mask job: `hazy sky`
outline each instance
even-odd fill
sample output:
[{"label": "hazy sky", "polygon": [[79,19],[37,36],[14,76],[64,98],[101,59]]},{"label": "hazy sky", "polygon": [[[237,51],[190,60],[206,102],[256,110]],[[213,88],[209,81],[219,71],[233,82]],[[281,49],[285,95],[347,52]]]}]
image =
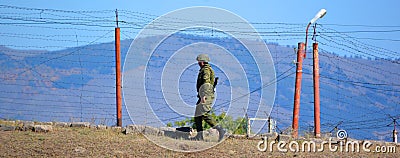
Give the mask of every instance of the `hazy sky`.
[{"label": "hazy sky", "polygon": [[[323,24],[358,25],[363,25],[363,27],[329,25],[329,27],[339,31],[363,31],[359,33],[352,33],[351,35],[362,39],[369,44],[387,48],[397,52],[400,48],[399,44],[400,40],[400,21],[398,18],[400,11],[398,8],[400,1],[392,0],[383,1],[347,0],[324,1],[306,0],[299,1],[281,0],[272,1],[264,0],[247,1],[229,0],[148,0],[135,1],[131,0],[98,0],[94,1],[70,0],[60,0],[56,1],[52,0],[1,0],[0,5],[7,5],[23,7],[51,9],[70,10],[76,11],[81,10],[112,10],[117,9],[133,11],[159,16],[181,8],[195,6],[209,6],[216,7],[228,10],[242,17],[250,22],[277,22],[288,23],[307,24],[321,8],[327,9],[327,15],[316,23]],[[289,41],[284,41],[280,44],[287,45],[297,45],[298,40],[293,40]],[[389,27],[370,27],[372,26],[391,26]],[[20,32],[29,33],[24,30],[19,30]],[[0,18],[0,23],[5,21]],[[363,38],[375,38],[373,40]],[[380,32],[390,30],[390,32]],[[5,10],[1,9],[0,13]],[[4,41],[9,39],[1,39]],[[373,31],[374,33],[368,32]]]},{"label": "hazy sky", "polygon": [[12,5],[24,7],[45,8],[68,10],[99,10],[122,9],[154,14],[155,15],[161,15],[179,8],[194,6],[210,6],[217,7],[229,10],[252,22],[270,21],[275,22],[306,23],[322,8],[326,8],[329,12],[325,18],[320,20],[321,23],[352,24],[379,25],[400,25],[400,20],[397,19],[400,12],[398,8],[400,2],[395,0],[387,0],[380,3],[377,1],[351,0],[320,1],[310,0],[295,1],[285,0],[274,1],[262,0],[245,1],[219,0],[171,0],[167,1],[157,0],[141,0],[137,1],[127,0],[99,0],[93,1],[71,0],[37,0],[33,1],[29,0],[2,0],[0,3],[6,5]]}]

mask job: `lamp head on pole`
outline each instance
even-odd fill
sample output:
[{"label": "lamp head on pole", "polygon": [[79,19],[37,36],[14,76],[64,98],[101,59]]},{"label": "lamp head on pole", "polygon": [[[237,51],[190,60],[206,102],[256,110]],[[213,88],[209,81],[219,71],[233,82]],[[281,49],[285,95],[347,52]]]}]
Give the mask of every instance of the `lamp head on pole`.
[{"label": "lamp head on pole", "polygon": [[[323,17],[327,13],[326,9],[321,9],[315,16],[308,24],[306,29],[306,33],[305,46],[305,50],[304,48],[305,52],[306,52],[307,46],[307,42],[308,36],[307,38],[308,34],[308,30],[311,24],[315,23],[318,19]],[[304,54],[304,58],[306,57],[306,53]]]},{"label": "lamp head on pole", "polygon": [[310,24],[314,23],[320,18],[321,18],[326,15],[327,11],[325,9],[321,9],[310,22]]}]

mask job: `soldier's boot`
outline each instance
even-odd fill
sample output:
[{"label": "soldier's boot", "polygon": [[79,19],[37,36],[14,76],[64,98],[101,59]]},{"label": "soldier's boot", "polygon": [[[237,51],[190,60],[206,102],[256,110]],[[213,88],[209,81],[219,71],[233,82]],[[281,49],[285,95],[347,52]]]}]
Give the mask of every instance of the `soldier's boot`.
[{"label": "soldier's boot", "polygon": [[191,138],[190,139],[190,140],[197,141],[203,141],[204,140],[203,136],[203,132],[198,132],[196,136]]},{"label": "soldier's boot", "polygon": [[222,141],[222,139],[223,139],[226,132],[225,131],[221,126],[217,125],[216,127],[215,125],[215,129],[217,129],[219,133],[219,137],[218,142]]}]

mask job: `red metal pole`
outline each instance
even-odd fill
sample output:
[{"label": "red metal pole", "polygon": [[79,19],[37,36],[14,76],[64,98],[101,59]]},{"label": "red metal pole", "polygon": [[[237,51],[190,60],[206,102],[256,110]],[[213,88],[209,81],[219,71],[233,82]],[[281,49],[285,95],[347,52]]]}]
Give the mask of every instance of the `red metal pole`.
[{"label": "red metal pole", "polygon": [[298,125],[299,119],[300,101],[301,84],[302,74],[302,65],[303,59],[305,55],[305,44],[301,42],[299,43],[298,44],[297,59],[296,68],[296,73],[295,88],[294,101],[293,116],[293,120],[292,127],[293,131],[292,136],[295,138],[297,138],[298,134]]},{"label": "red metal pole", "polygon": [[117,118],[117,126],[121,127],[122,125],[122,104],[121,85],[121,73],[120,54],[120,28],[118,27],[116,28],[115,29],[115,51],[116,69],[116,100]]},{"label": "red metal pole", "polygon": [[320,138],[321,137],[320,130],[320,100],[319,81],[319,62],[318,47],[318,43],[313,43],[313,68],[314,94],[314,120],[315,136],[316,138]]}]

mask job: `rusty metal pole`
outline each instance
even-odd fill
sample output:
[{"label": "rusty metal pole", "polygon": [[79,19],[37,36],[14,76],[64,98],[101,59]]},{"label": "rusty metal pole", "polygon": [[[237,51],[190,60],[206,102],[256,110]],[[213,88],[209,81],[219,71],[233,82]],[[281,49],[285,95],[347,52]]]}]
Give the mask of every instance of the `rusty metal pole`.
[{"label": "rusty metal pole", "polygon": [[246,120],[246,137],[249,138],[250,137],[250,133],[251,127],[250,121],[248,116],[246,112],[245,116]]},{"label": "rusty metal pole", "polygon": [[318,43],[314,42],[316,43],[313,43],[313,72],[314,98],[314,129],[316,139],[321,137],[320,128],[320,100],[319,81],[319,62],[318,47]]},{"label": "rusty metal pole", "polygon": [[117,126],[122,127],[122,104],[121,85],[121,72],[120,53],[120,29],[118,26],[118,13],[116,9],[116,18],[117,26],[115,29],[115,52],[116,70],[116,104],[117,122]]},{"label": "rusty metal pole", "polygon": [[297,138],[298,134],[298,125],[299,119],[300,101],[301,84],[302,74],[302,65],[303,59],[305,56],[305,44],[301,42],[299,43],[298,44],[297,58],[296,67],[296,74],[295,85],[294,102],[293,115],[292,132],[292,136],[295,138]]}]

